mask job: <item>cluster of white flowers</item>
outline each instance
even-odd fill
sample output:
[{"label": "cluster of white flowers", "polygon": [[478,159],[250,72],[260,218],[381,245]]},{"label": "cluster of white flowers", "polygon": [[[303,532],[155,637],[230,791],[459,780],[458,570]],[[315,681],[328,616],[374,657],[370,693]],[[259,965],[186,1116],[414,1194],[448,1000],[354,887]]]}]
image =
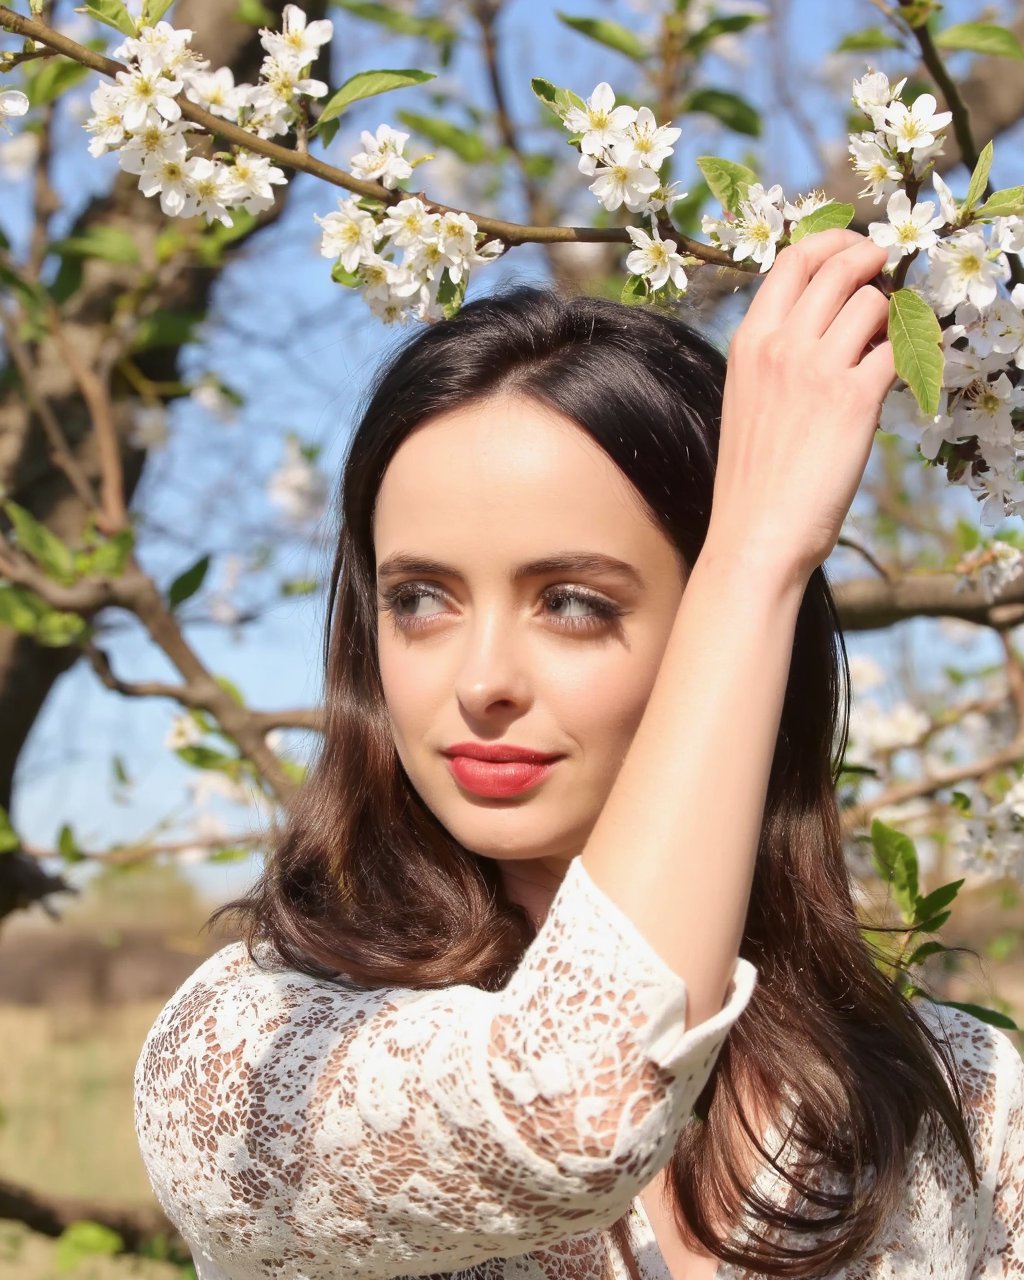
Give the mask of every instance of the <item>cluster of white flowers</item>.
[{"label": "cluster of white flowers", "polygon": [[849,753],[857,764],[875,764],[877,755],[916,745],[931,726],[931,721],[925,714],[906,701],[900,701],[888,711],[873,699],[855,699],[851,708],[849,731]]},{"label": "cluster of white flowers", "polygon": [[25,115],[29,108],[29,100],[23,92],[16,90],[2,90],[0,94],[0,127],[10,134],[10,129],[7,122],[9,118]]},{"label": "cluster of white flowers", "polygon": [[231,210],[241,208],[254,215],[274,204],[273,186],[288,182],[285,173],[266,158],[237,147],[230,157],[193,155],[191,131],[201,127],[182,120],[179,95],[263,139],[289,132],[301,118],[301,97],[324,97],[329,86],[305,75],[323,45],[332,38],[333,24],[327,19],[307,24],[305,12],[291,3],[284,8],[280,33],[261,27],[260,36],[265,53],[257,84],[235,84],[230,68],[209,71],[210,64],[189,47],[192,29],[176,29],[164,21],[144,27],[112,51],[128,61],[129,70],[117,73],[115,84],[102,83],[89,98],[94,113],[83,125],[93,136],[88,148],[93,157],[117,150],[120,168],[139,177],[139,189],[147,196],[159,196],[162,211],[168,216],[198,216],[232,227]]},{"label": "cluster of white flowers", "polygon": [[[321,255],[336,260],[335,276],[340,268],[360,290],[370,309],[386,323],[407,323],[410,319],[431,320],[443,317],[445,299],[438,296],[446,280],[463,294],[472,268],[492,262],[506,250],[500,239],[489,240],[478,246],[478,226],[468,214],[453,211],[433,212],[417,197],[407,197],[388,207],[350,196],[338,199],[338,208],[323,217],[313,215],[322,228]],[[391,189],[409,168],[401,153],[408,135],[382,123],[374,134],[362,131],[364,151],[352,158],[354,175],[377,179]],[[393,254],[397,248],[403,252],[398,261]]]},{"label": "cluster of white flowers", "polygon": [[282,511],[287,520],[297,525],[319,518],[326,506],[328,495],[328,482],[323,472],[315,466],[297,435],[290,433],[285,438],[285,459],[269,478],[267,492],[270,501]]},{"label": "cluster of white flowers", "polygon": [[996,539],[990,545],[976,548],[962,557],[956,566],[956,572],[961,575],[956,587],[956,591],[964,591],[972,580],[978,580],[988,603],[993,603],[1005,586],[1017,579],[1024,570],[1024,552],[1007,542]]},{"label": "cluster of white flowers", "polygon": [[1007,373],[1008,367],[1024,368],[1024,284],[1005,291],[1011,272],[1008,255],[1024,253],[1024,218],[1013,214],[976,220],[975,210],[958,203],[939,173],[932,171],[931,182],[939,202],[911,200],[905,187],[917,190],[945,144],[942,132],[952,118],[949,112],[937,112],[934,96],[921,93],[909,107],[900,100],[904,80],[892,87],[882,72],[871,72],[853,83],[853,101],[871,120],[875,129],[851,136],[850,152],[855,171],[867,181],[861,195],[871,195],[876,204],[886,197],[886,219],[870,223],[870,237],[888,251],[887,269],[892,271],[910,254],[915,258],[906,284],[922,295],[945,325],[943,335],[945,367],[939,410],[932,418],[923,414],[913,394],[905,388],[894,388],[882,409],[881,428],[917,442],[925,459],[936,460],[943,445],[975,441],[986,471],[964,467],[950,474],[952,482],[965,482],[981,503],[981,523],[993,528],[1003,516],[1024,510],[1024,485],[1016,478],[1019,465],[1012,414],[1024,406],[1024,389]]},{"label": "cluster of white flowers", "polygon": [[950,833],[951,845],[960,867],[963,871],[991,878],[1011,877],[1024,885],[1024,779],[1018,779],[998,803],[993,804],[981,791],[971,801],[971,816],[954,824]]},{"label": "cluster of white flowers", "polygon": [[767,272],[774,263],[780,243],[789,238],[795,225],[810,213],[834,202],[821,192],[815,191],[791,201],[786,199],[779,183],[767,189],[760,182],[750,184],[735,216],[723,219],[707,215],[702,218],[702,230],[716,246],[730,248],[735,261],[751,260],[759,264],[760,273]]}]

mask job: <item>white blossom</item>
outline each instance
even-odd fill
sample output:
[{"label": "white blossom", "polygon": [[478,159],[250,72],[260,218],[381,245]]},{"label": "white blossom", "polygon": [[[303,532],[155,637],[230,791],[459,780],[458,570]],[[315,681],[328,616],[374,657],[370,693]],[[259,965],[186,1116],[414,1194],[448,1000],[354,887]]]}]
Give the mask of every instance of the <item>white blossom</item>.
[{"label": "white blossom", "polygon": [[596,166],[593,171],[596,180],[588,187],[607,210],[614,211],[624,204],[633,213],[644,208],[648,196],[658,188],[660,181],[657,173],[644,164],[641,156],[630,143],[613,143],[609,149],[608,164]]},{"label": "white blossom", "polygon": [[138,65],[127,72],[119,71],[116,75],[116,80],[123,90],[123,123],[125,130],[133,133],[141,129],[147,120],[162,117],[170,122],[181,118],[181,109],[175,98],[182,88],[181,82],[164,77],[160,64],[150,57],[144,57]]},{"label": "white blossom", "polygon": [[221,162],[203,157],[191,157],[185,164],[185,205],[182,211],[183,216],[204,215],[208,221],[216,220],[229,227],[234,224],[227,208],[232,196],[232,178],[230,168]]},{"label": "white blossom", "polygon": [[897,190],[889,197],[886,207],[887,221],[869,223],[869,235],[879,246],[887,248],[889,252],[887,266],[893,266],[904,255],[935,245],[938,238],[935,229],[943,225],[942,216],[934,216],[934,205],[929,201],[919,202],[912,207],[905,191]]},{"label": "white blossom", "polygon": [[923,457],[934,461],[943,442],[955,442],[959,437],[954,428],[954,420],[947,411],[947,397],[945,392],[941,395],[939,410],[935,415],[926,415],[921,409],[916,398],[908,388],[892,388],[883,402],[879,422],[880,429],[912,441],[919,445]]},{"label": "white blossom", "polygon": [[128,439],[133,447],[141,449],[160,449],[166,444],[168,433],[168,416],[166,408],[162,405],[138,406],[134,411]]},{"label": "white blossom", "polygon": [[825,195],[823,191],[815,190],[805,195],[799,196],[793,201],[786,200],[783,206],[783,215],[786,220],[795,223],[799,221],[810,213],[833,202],[832,198]]},{"label": "white blossom", "polygon": [[766,191],[761,183],[753,183],[748,189],[746,198],[741,201],[736,221],[733,257],[738,261],[749,258],[760,264],[760,272],[766,272],[775,261],[777,244],[784,231],[784,215],[778,203],[783,199],[781,187],[778,183]]},{"label": "white blossom", "polygon": [[323,257],[340,260],[345,271],[355,271],[361,261],[373,254],[377,225],[371,214],[358,206],[358,197],[351,196],[344,199],[338,198],[338,210],[328,213],[324,218],[314,214],[314,219],[323,229],[320,252]]},{"label": "white blossom", "polygon": [[202,731],[192,716],[187,714],[176,715],[164,739],[164,745],[173,750],[177,750],[200,742],[203,736]]},{"label": "white blossom", "polygon": [[25,178],[32,170],[39,155],[40,138],[38,133],[22,130],[0,144],[0,174],[10,181],[15,182]]},{"label": "white blossom", "polygon": [[630,145],[627,127],[637,119],[637,110],[627,105],[615,106],[615,96],[608,82],[602,82],[595,87],[583,110],[572,106],[563,117],[564,125],[573,133],[583,134],[580,144],[583,155],[599,156],[610,149],[613,144]]},{"label": "white blossom", "polygon": [[859,79],[854,80],[852,88],[852,99],[855,105],[871,119],[877,129],[884,123],[886,112],[891,102],[899,97],[907,78],[900,81],[892,88],[885,73],[877,71],[870,71]]},{"label": "white blossom", "polygon": [[351,170],[356,177],[380,181],[386,188],[393,189],[399,181],[412,174],[412,166],[401,154],[410,134],[396,130],[385,124],[380,124],[374,134],[365,129],[360,133],[364,150],[354,155],[351,160]]},{"label": "white blossom", "polygon": [[285,441],[286,458],[270,477],[267,487],[267,493],[272,503],[281,508],[288,519],[296,523],[302,523],[319,517],[325,507],[327,496],[327,479],[303,453],[301,442],[296,436],[290,434]]},{"label": "white blossom", "polygon": [[130,138],[118,151],[118,164],[121,169],[132,174],[141,174],[147,163],[153,165],[168,161],[175,162],[182,167],[188,155],[185,127],[181,123],[171,124],[159,118],[146,122],[141,130]]},{"label": "white blossom", "polygon": [[18,90],[0,90],[0,125],[9,133],[11,132],[7,122],[9,118],[19,117],[26,114],[29,108],[29,99],[24,93]]},{"label": "white blossom", "polygon": [[233,164],[227,169],[227,186],[228,200],[232,206],[240,207],[255,215],[272,206],[275,198],[271,186],[287,184],[287,178],[283,170],[273,165],[269,158],[241,150],[235,154]]},{"label": "white blossom", "polygon": [[646,107],[641,107],[637,112],[634,120],[627,128],[627,138],[645,165],[654,170],[658,170],[661,166],[673,153],[673,143],[681,136],[682,130],[676,127],[658,126],[652,112]]},{"label": "white blossom", "polygon": [[187,98],[217,116],[235,123],[241,110],[248,105],[248,95],[253,86],[246,84],[236,86],[231,68],[223,67],[212,73],[198,73],[190,77],[185,89]]},{"label": "white blossom", "polygon": [[676,241],[670,239],[662,240],[656,226],[652,224],[652,236],[639,228],[628,226],[626,230],[636,248],[627,255],[626,262],[627,269],[633,274],[646,277],[653,292],[661,289],[669,279],[681,292],[687,289],[687,278],[682,257],[676,250]]},{"label": "white blossom", "polygon": [[934,189],[939,199],[939,210],[945,222],[951,226],[955,226],[960,214],[959,208],[951,190],[937,170],[932,171],[932,181]]},{"label": "white blossom", "polygon": [[937,132],[946,126],[953,117],[950,111],[936,112],[937,101],[931,93],[923,93],[917,97],[909,109],[903,102],[894,101],[885,110],[881,127],[892,136],[897,151],[919,153],[932,146],[937,140]]},{"label": "white blossom", "polygon": [[894,192],[902,180],[902,170],[888,149],[883,147],[874,133],[851,135],[849,149],[854,169],[859,176],[867,180],[867,185],[859,194],[863,196],[872,196],[875,205],[884,197]]},{"label": "white blossom", "polygon": [[874,700],[863,699],[852,703],[850,719],[850,739],[855,748],[855,754],[866,753],[869,758],[880,752],[890,752],[916,744],[932,723],[925,714],[904,700],[899,701],[891,710],[886,710]]},{"label": "white blossom", "polygon": [[329,42],[333,35],[333,23],[326,19],[316,20],[308,24],[305,12],[295,4],[287,4],[283,8],[281,33],[273,32],[266,28],[260,28],[261,43],[266,51],[281,63],[292,62],[298,71],[317,59],[321,46]]},{"label": "white blossom", "polygon": [[85,130],[95,135],[87,148],[91,156],[98,157],[123,144],[126,135],[124,119],[125,91],[119,86],[103,82],[90,94],[90,101],[94,114],[84,124]]},{"label": "white blossom", "polygon": [[1005,253],[1024,254],[1024,218],[1014,215],[992,219],[992,243],[994,247]]},{"label": "white blossom", "polygon": [[947,315],[963,302],[968,301],[981,310],[987,307],[996,300],[998,284],[1007,279],[1010,273],[1009,265],[1002,253],[991,254],[982,233],[974,228],[957,232],[935,244],[931,251],[927,289],[939,315]]},{"label": "white blossom", "polygon": [[168,216],[181,216],[185,209],[188,195],[187,162],[171,157],[149,159],[143,162],[138,184],[139,190],[148,197],[159,194],[161,210]]},{"label": "white blossom", "polygon": [[437,228],[440,221],[440,215],[430,213],[422,200],[417,197],[408,197],[392,205],[377,225],[381,234],[390,237],[390,242],[399,247],[412,246],[429,236],[437,234]]}]

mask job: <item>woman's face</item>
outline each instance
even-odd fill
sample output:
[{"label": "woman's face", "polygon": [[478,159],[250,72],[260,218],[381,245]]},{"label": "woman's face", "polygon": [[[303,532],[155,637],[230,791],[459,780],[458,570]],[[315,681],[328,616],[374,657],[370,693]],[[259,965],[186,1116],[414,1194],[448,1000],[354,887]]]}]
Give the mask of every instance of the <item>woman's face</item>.
[{"label": "woman's face", "polygon": [[[500,396],[436,416],[412,432],[397,450],[382,480],[373,524],[378,580],[379,664],[399,760],[426,805],[463,846],[498,862],[511,896],[541,911],[593,827],[641,718],[681,599],[685,579],[674,546],[643,512],[639,495],[606,454],[574,422],[528,398]],[[465,742],[519,746],[561,756],[541,781],[511,796],[486,796],[459,782],[444,751]],[[548,567],[517,573],[534,561],[570,556],[610,557],[626,566]],[[431,569],[395,565],[402,556],[435,563]]]}]

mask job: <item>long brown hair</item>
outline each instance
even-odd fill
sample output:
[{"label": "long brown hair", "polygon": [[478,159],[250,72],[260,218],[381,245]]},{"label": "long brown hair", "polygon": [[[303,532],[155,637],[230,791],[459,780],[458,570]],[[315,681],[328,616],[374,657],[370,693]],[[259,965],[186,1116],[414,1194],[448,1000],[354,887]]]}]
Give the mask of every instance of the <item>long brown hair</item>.
[{"label": "long brown hair", "polygon": [[[377,663],[377,610],[372,515],[385,468],[406,435],[430,416],[505,390],[526,394],[579,424],[621,468],[689,567],[701,551],[710,515],[726,361],[712,344],[672,312],[515,284],[464,305],[455,317],[416,329],[378,369],[350,444],[341,477],[339,535],[329,589],[325,638],[325,729],[308,775],[253,889],[212,914],[236,913],[251,955],[257,941],[269,940],[288,966],[320,978],[341,977],[371,987],[438,988],[458,983],[499,991],[513,973],[536,933],[525,910],[506,897],[496,863],[463,848],[425,805],[400,766],[390,731]],[[826,573],[820,566],[810,578],[799,613],[741,954],[759,969],[754,996],[734,1026],[668,1166],[680,1225],[690,1239],[725,1261],[775,1276],[812,1276],[860,1256],[878,1237],[905,1191],[908,1151],[922,1121],[944,1124],[978,1185],[955,1059],[876,964],[858,926],[842,844],[836,786],[847,738],[850,692],[846,650]],[[782,1212],[740,1177],[736,1134],[771,1161],[742,1106],[753,1097],[770,1117],[783,1117],[787,1098],[798,1100],[791,1137],[806,1160],[782,1174],[797,1202]],[[730,1240],[716,1222],[753,1222],[744,1240]],[[774,1240],[780,1226],[799,1234],[805,1245],[795,1250]],[[799,1171],[825,1165],[831,1192]],[[623,1218],[613,1236],[624,1243]]]}]

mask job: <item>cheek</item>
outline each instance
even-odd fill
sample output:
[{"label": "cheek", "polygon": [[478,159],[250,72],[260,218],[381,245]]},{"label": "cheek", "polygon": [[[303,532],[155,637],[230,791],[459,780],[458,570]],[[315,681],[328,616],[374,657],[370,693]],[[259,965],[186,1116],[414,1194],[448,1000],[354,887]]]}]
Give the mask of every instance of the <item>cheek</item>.
[{"label": "cheek", "polygon": [[638,638],[634,636],[630,652],[619,647],[590,655],[588,660],[570,659],[549,672],[544,684],[544,698],[552,715],[578,744],[584,755],[595,763],[603,756],[609,767],[618,765],[634,735],[645,710],[656,675],[660,652],[658,639]]}]

